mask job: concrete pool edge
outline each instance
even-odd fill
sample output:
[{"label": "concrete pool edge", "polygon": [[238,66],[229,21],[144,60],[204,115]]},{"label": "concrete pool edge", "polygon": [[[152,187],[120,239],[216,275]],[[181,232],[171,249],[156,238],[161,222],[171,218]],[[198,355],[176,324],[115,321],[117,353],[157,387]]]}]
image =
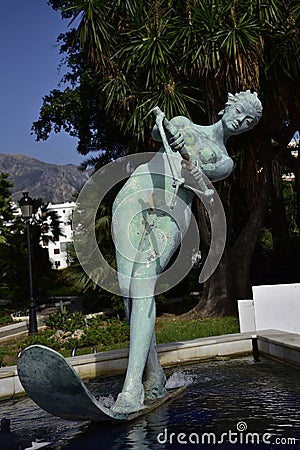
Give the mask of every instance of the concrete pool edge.
[{"label": "concrete pool edge", "polygon": [[[259,351],[265,356],[274,358],[300,367],[300,335],[285,332],[277,330],[265,330],[258,332],[250,332],[204,338],[188,341],[176,342],[158,345],[158,350],[162,366],[166,368],[176,366],[227,357],[236,357],[252,354],[252,341],[255,333],[257,339]],[[75,369],[82,379],[89,379],[122,374],[126,371],[128,355],[128,349],[122,349],[105,352],[66,358]],[[0,400],[8,399],[26,394],[19,380],[16,366],[4,367],[0,369]]]},{"label": "concrete pool edge", "polygon": [[258,348],[260,354],[268,357],[300,368],[300,334],[291,333],[275,330],[266,330],[268,331],[258,332],[257,336]]}]

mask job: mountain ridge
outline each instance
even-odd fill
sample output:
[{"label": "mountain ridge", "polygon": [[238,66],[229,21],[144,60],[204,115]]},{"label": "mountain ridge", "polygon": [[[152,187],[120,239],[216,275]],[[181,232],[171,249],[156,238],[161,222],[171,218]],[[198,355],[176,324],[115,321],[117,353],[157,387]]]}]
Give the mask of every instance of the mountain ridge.
[{"label": "mountain ridge", "polygon": [[77,195],[89,177],[89,171],[83,171],[73,164],[58,165],[44,162],[32,157],[18,153],[16,154],[6,154],[0,153],[0,172],[9,173],[11,182],[13,183],[12,194],[14,200],[17,202],[24,192],[28,192],[32,198],[42,198],[43,202],[60,203],[74,201]]}]

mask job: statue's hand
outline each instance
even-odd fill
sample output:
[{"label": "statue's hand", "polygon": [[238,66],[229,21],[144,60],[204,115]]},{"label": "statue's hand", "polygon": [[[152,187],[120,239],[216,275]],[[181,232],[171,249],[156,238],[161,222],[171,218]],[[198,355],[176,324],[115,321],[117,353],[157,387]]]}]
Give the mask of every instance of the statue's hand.
[{"label": "statue's hand", "polygon": [[[191,175],[193,176],[196,181],[198,185],[198,187],[202,194],[208,199],[210,203],[213,203],[214,190],[209,188],[206,184],[205,179],[204,181],[202,170],[199,168],[197,162],[190,170]],[[184,163],[183,161],[183,168],[186,164],[185,161]]]},{"label": "statue's hand", "polygon": [[179,151],[185,146],[185,142],[183,137],[180,132],[177,132],[174,136],[170,137],[169,142],[169,144],[171,148],[174,152]]}]

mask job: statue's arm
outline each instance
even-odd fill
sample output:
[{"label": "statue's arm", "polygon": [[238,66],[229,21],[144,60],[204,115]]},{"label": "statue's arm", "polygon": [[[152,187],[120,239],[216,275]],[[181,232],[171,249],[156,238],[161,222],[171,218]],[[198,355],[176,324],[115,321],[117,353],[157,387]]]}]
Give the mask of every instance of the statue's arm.
[{"label": "statue's arm", "polygon": [[152,138],[153,140],[158,142],[162,142],[162,139],[157,125],[155,124],[152,130]]},{"label": "statue's arm", "polygon": [[[177,116],[173,118],[168,122],[173,125],[173,127],[177,129],[177,133],[173,136],[170,143],[171,147],[174,151],[175,151],[179,150],[177,148],[173,148],[173,145],[172,145],[175,140],[179,140],[180,133],[185,127],[193,125],[191,121],[190,120],[183,116]],[[155,124],[152,130],[152,138],[153,140],[158,142],[162,142],[162,139],[157,125]],[[180,141],[180,147],[184,146],[184,142],[183,141],[182,145]]]}]

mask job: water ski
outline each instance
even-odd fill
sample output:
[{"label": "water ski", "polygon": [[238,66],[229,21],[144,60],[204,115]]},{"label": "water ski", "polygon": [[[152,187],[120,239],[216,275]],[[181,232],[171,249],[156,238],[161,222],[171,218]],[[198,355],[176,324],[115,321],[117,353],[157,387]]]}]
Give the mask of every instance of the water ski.
[{"label": "water ski", "polygon": [[74,369],[62,355],[55,351],[45,346],[39,345],[31,345],[19,353],[17,366],[19,378],[25,390],[30,398],[41,408],[55,416],[71,420],[79,420],[99,422],[100,421],[127,421],[135,419],[152,411],[167,401],[175,397],[184,391],[185,387],[176,388],[169,391],[165,397],[147,402],[142,410],[128,414],[121,414],[115,413],[100,403],[87,388],[81,380]]}]

